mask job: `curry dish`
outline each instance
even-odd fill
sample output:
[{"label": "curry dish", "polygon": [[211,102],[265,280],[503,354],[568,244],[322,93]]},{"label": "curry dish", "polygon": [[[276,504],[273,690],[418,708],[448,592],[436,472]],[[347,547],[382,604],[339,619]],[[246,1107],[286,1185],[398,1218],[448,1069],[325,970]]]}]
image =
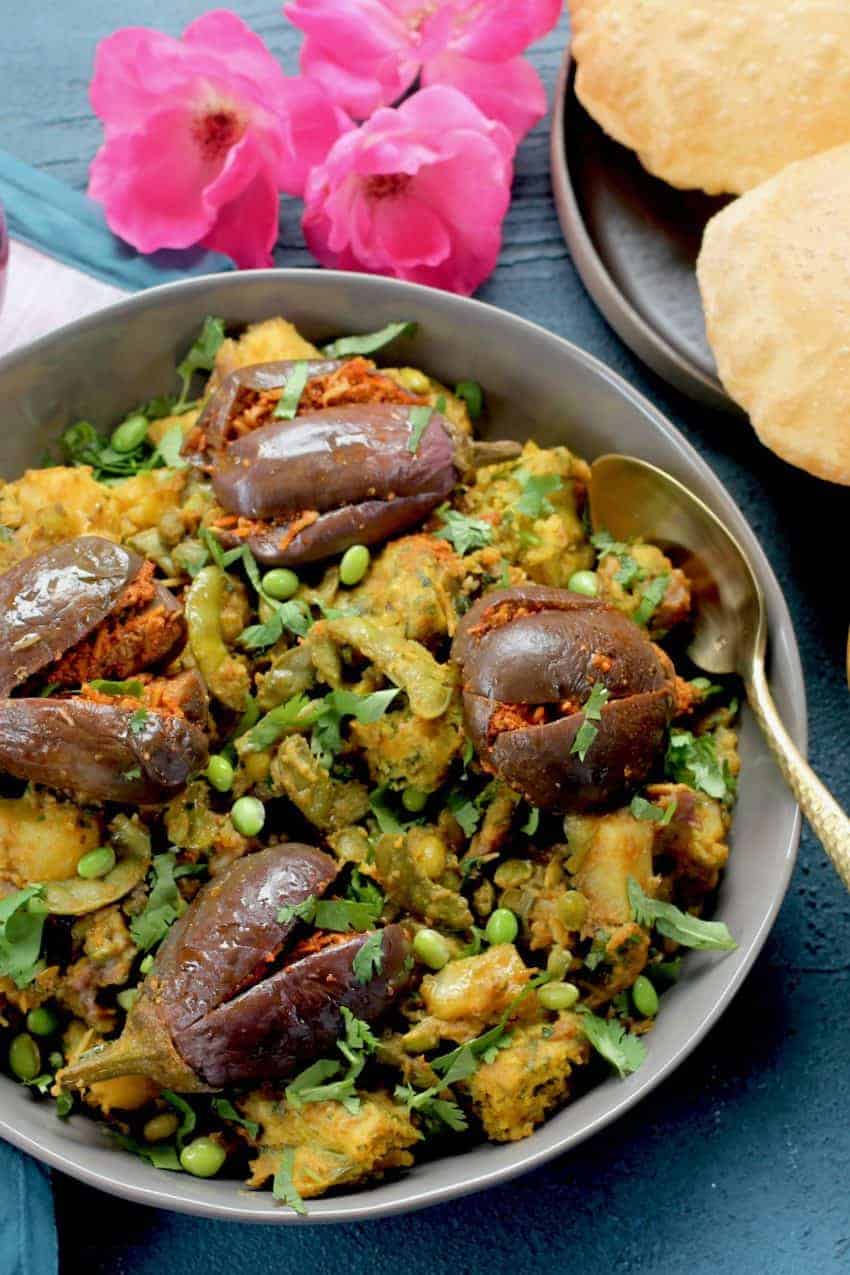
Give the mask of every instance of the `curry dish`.
[{"label": "curry dish", "polygon": [[[734,689],[690,677],[682,656],[691,602],[686,576],[654,545],[620,543],[589,521],[587,464],[564,448],[476,440],[486,396],[473,381],[449,389],[418,369],[374,362],[407,324],[315,348],[281,317],[229,336],[210,318],[180,367],[181,395],[145,403],[104,437],[84,420],[64,431],[60,456],[0,486],[0,1027],[8,1073],[64,1119],[91,1114],[120,1147],[165,1170],[246,1180],[299,1212],[308,1198],[369,1181],[479,1140],[516,1141],[612,1070],[623,1077],[640,1066],[662,993],[679,978],[682,950],[735,947],[724,923],[707,919],[724,864],[738,768]],[[193,376],[210,374],[198,399],[188,399]]]}]

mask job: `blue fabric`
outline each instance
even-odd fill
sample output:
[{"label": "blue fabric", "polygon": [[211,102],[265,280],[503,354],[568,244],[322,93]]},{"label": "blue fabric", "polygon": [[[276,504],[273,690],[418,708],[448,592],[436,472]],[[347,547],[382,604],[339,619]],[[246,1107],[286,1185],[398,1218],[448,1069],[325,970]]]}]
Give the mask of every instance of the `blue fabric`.
[{"label": "blue fabric", "polygon": [[[696,1052],[636,1110],[574,1153],[507,1186],[415,1215],[331,1228],[252,1228],[157,1212],[106,1198],[57,1174],[55,1188],[63,1270],[91,1275],[204,1275],[299,1270],[365,1275],[465,1275],[509,1266],[525,1275],[620,1271],[635,1275],[825,1275],[850,1270],[850,1229],[846,1185],[850,1178],[848,1003],[850,996],[850,906],[821,849],[806,830],[791,890],[760,959],[729,1011]],[[611,333],[583,290],[560,235],[548,180],[548,133],[543,125],[523,143],[499,267],[479,295],[573,340],[615,367],[676,421],[730,489],[762,541],[785,590],[800,640],[809,692],[811,761],[845,807],[850,803],[846,688],[843,671],[848,615],[845,559],[846,493],[791,469],[760,446],[746,423],[713,415],[680,398],[644,369]],[[204,9],[199,0],[43,0],[20,8],[3,29],[0,135],[7,150],[81,193],[101,131],[85,99],[94,43],[120,25],[143,21],[174,34]],[[233,5],[294,71],[297,39],[280,18],[278,0],[240,0]],[[300,234],[298,202],[283,200],[278,264],[311,265]],[[532,53],[551,91],[566,37],[564,23]],[[12,1193],[0,1163],[0,1191],[5,1202]]]},{"label": "blue fabric", "polygon": [[4,1275],[52,1275],[57,1266],[57,1240],[53,1214],[53,1204],[49,1173],[44,1167],[7,1144],[0,1142],[0,1190],[2,1201],[0,1209],[0,1272]]}]

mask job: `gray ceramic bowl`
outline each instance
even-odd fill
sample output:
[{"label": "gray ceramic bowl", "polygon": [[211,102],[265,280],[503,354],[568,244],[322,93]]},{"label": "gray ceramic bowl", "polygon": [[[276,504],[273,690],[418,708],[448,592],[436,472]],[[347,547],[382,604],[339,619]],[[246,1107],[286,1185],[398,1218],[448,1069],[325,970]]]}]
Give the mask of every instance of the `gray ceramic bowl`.
[{"label": "gray ceramic bowl", "polygon": [[[174,387],[174,367],[208,313],[238,324],[282,313],[318,341],[349,332],[373,330],[396,318],[417,319],[420,331],[392,354],[416,363],[450,383],[475,378],[486,388],[494,435],[568,444],[587,459],[611,450],[626,450],[663,467],[690,487],[722,517],[750,555],[769,605],[774,694],[796,744],[806,746],[804,685],[791,620],[776,579],[745,520],[713,473],[675,429],[619,377],[578,348],[523,320],[476,302],[383,279],[330,272],[286,270],[201,278],[155,289],[103,310],[0,360],[0,398],[4,409],[0,471],[9,478],[38,461],[66,424],[83,416],[104,427],[141,400]],[[786,890],[799,838],[799,814],[751,719],[745,717],[742,744],[744,763],[730,864],[721,888],[718,911],[740,944],[731,954],[689,953],[681,982],[669,993],[648,1044],[648,1061],[626,1081],[610,1079],[562,1111],[524,1141],[506,1145],[482,1145],[453,1157],[432,1161],[374,1186],[310,1202],[308,1221],[355,1220],[436,1203],[507,1179],[574,1146],[632,1106],[685,1059],[729,1002],[764,942]],[[267,1193],[246,1193],[233,1181],[210,1181],[159,1171],[112,1147],[84,1115],[62,1123],[24,1088],[0,1078],[0,1135],[50,1164],[90,1184],[146,1204],[241,1221],[290,1223],[298,1220]]]}]

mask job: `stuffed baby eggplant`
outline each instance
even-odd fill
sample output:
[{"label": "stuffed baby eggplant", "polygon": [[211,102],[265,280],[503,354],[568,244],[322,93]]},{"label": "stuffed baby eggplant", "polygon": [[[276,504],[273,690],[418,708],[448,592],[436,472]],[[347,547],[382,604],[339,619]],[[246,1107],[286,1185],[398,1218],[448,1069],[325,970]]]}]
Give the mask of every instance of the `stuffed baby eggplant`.
[{"label": "stuffed baby eggplant", "polygon": [[453,657],[462,670],[465,724],[483,764],[537,806],[565,812],[614,805],[645,780],[663,750],[675,703],[675,673],[669,657],[648,639],[646,633],[608,602],[538,585],[489,592],[475,604],[461,622],[453,644]]},{"label": "stuffed baby eggplant", "polygon": [[[89,1053],[58,1077],[63,1087],[77,1088],[120,1075],[143,1075],[182,1093],[216,1089],[228,1084],[285,1077],[330,1050],[343,1030],[342,1007],[370,1024],[383,1015],[408,982],[407,940],[400,925],[390,925],[378,932],[339,935],[317,932],[303,943],[294,942],[299,924],[294,908],[324,894],[336,878],[339,866],[328,854],[301,844],[280,844],[241,859],[199,893],[164,941],[119,1040]],[[357,953],[379,932],[382,945],[366,978],[356,968]]]},{"label": "stuffed baby eggplant", "polygon": [[153,578],[153,565],[123,546],[99,537],[87,536],[63,543],[14,565],[0,580],[0,770],[90,800],[156,803],[170,796],[207,762],[206,694],[198,675],[190,672],[176,679],[150,679],[146,671],[171,659],[184,643],[186,630],[182,609],[174,596]]}]

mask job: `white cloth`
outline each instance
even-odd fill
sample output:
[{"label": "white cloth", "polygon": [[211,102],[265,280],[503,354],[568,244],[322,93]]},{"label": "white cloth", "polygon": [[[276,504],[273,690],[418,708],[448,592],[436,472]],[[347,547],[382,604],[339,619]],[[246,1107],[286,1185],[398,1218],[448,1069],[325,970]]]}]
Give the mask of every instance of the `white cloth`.
[{"label": "white cloth", "polygon": [[86,275],[20,242],[12,239],[5,300],[0,311],[0,356],[62,325],[98,309],[126,295],[124,291]]}]

